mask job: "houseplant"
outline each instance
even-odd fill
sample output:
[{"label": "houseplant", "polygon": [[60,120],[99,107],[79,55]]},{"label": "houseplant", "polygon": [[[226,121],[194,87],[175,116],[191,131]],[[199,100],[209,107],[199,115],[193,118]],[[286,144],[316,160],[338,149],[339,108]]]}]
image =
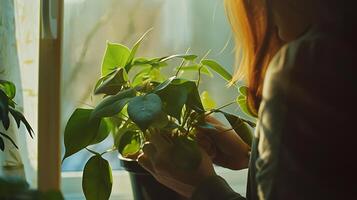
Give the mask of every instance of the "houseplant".
[{"label": "houseplant", "polygon": [[[22,122],[25,126],[30,136],[33,137],[33,130],[22,113],[16,109],[16,104],[14,100],[16,93],[16,88],[15,84],[9,81],[5,80],[0,80],[0,120],[5,131],[3,132],[0,131],[0,150],[4,151],[6,147],[5,144],[5,140],[9,140],[16,148],[18,148],[17,144],[12,139],[7,132],[10,126],[11,122],[11,116],[13,117],[16,123],[18,128],[19,128]],[[63,197],[61,193],[57,191],[40,192],[36,190],[30,189],[29,185],[26,181],[19,177],[13,177],[0,177],[0,199],[37,199],[63,200]]]},{"label": "houseplant", "polygon": [[[231,125],[247,144],[251,143],[251,132],[247,125],[254,126],[254,123],[220,110],[231,103],[218,108],[211,108],[212,104],[207,92],[202,93],[202,99],[198,90],[202,74],[211,74],[211,69],[229,81],[232,77],[224,68],[215,61],[203,58],[198,61],[198,56],[190,54],[180,54],[154,58],[136,57],[136,52],[148,31],[137,41],[131,49],[121,44],[108,43],[101,68],[101,78],[97,81],[93,94],[104,96],[103,100],[93,109],[76,108],[67,123],[64,134],[65,152],[64,159],[83,149],[90,151],[93,155],[86,163],[83,174],[82,188],[87,199],[108,199],[111,193],[112,181],[111,169],[109,163],[101,156],[107,152],[117,150],[121,156],[121,162],[124,168],[138,176],[132,176],[132,181],[139,183],[149,182],[147,186],[141,184],[142,188],[149,187],[145,192],[151,192],[154,179],[134,161],[139,154],[141,148],[153,132],[161,132],[171,135],[174,139],[176,148],[172,152],[173,163],[179,168],[186,170],[196,169],[201,160],[197,145],[194,141],[195,135],[195,127],[202,126],[209,128],[215,128],[204,121],[205,116],[215,112],[223,114]],[[97,144],[104,140],[111,132],[114,138],[113,148],[101,153],[91,150],[88,146]],[[172,77],[166,78],[160,71],[173,63],[168,62],[173,59],[180,59],[182,63],[178,66],[173,66],[176,70]],[[239,87],[240,94],[237,101],[244,111],[249,112],[246,108],[246,87]],[[195,70],[198,75],[198,81],[181,78],[182,71]],[[135,194],[139,190],[134,188],[134,195],[136,199],[143,199],[145,194]],[[146,199],[155,199],[155,195],[147,194]],[[173,199],[177,198],[168,194],[167,198]],[[160,197],[167,192],[161,191]],[[140,175],[145,174],[144,178]]]},{"label": "houseplant", "polygon": [[[10,125],[10,113],[15,120],[19,129],[21,122],[25,125],[28,132],[31,137],[33,137],[33,131],[30,125],[25,118],[21,112],[16,109],[16,103],[14,102],[14,98],[16,94],[16,89],[15,85],[11,82],[6,80],[0,80],[0,120],[5,130],[5,131],[9,129]],[[8,134],[0,132],[0,150],[3,151],[5,150],[5,144],[4,139],[6,139],[10,141],[17,149],[18,147],[11,137]]]}]

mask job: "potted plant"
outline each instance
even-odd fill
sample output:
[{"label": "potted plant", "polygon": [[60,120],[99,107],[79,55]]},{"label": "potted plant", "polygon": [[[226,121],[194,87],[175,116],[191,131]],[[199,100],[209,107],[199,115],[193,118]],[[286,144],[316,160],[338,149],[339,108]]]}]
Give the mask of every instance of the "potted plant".
[{"label": "potted plant", "polygon": [[[0,80],[0,120],[5,130],[8,130],[10,126],[10,119],[9,115],[10,113],[15,120],[19,129],[21,122],[25,125],[28,132],[31,137],[33,137],[33,131],[30,125],[25,118],[21,112],[16,109],[16,103],[14,102],[14,98],[16,94],[16,89],[15,85],[11,82],[6,80]],[[0,150],[3,151],[5,150],[5,144],[4,139],[6,139],[10,141],[17,149],[18,147],[11,137],[8,134],[0,132]]]},{"label": "potted plant", "polygon": [[[22,122],[25,126],[30,136],[33,137],[33,130],[22,113],[16,109],[16,103],[14,102],[14,98],[16,94],[16,86],[12,82],[5,80],[0,80],[0,120],[4,128],[5,132],[0,132],[0,150],[4,152],[5,148],[5,140],[8,140],[18,149],[17,145],[9,135],[6,131],[9,129],[11,122],[10,117],[10,113],[16,122],[18,129]],[[0,199],[41,199],[62,200],[63,198],[61,193],[57,191],[51,191],[43,193],[35,190],[30,189],[29,185],[26,181],[21,178],[17,177],[13,177],[0,177]]]},{"label": "potted plant", "polygon": [[[215,128],[204,122],[205,116],[215,112],[222,113],[231,125],[247,144],[251,143],[251,133],[248,127],[256,125],[252,122],[221,110],[225,106],[232,105],[230,103],[219,108],[213,108],[211,101],[207,92],[203,93],[201,98],[198,89],[202,74],[211,75],[211,69],[228,81],[233,77],[220,65],[216,61],[203,58],[198,61],[198,56],[190,54],[180,54],[154,58],[136,57],[136,52],[148,31],[137,41],[131,49],[122,44],[108,43],[101,68],[101,77],[97,82],[94,89],[94,94],[103,96],[102,101],[93,109],[77,108],[73,113],[67,123],[64,134],[65,152],[64,159],[83,149],[90,151],[93,155],[86,163],[83,173],[82,187],[86,198],[104,200],[110,197],[112,185],[112,178],[110,164],[101,156],[107,152],[117,150],[120,155],[121,164],[129,173],[131,177],[134,196],[136,200],[147,199],[181,199],[178,195],[160,184],[135,161],[143,145],[150,137],[153,132],[158,131],[169,134],[175,138],[176,147],[173,151],[173,161],[178,168],[190,170],[198,166],[201,160],[197,145],[194,141],[195,135],[195,127],[202,126]],[[104,140],[111,132],[114,138],[113,148],[104,152],[96,152],[87,147],[96,144]],[[181,65],[175,66],[176,71],[171,77],[167,78],[161,73],[162,69],[173,64],[169,61],[173,59],[181,59]],[[245,108],[246,102],[246,87],[240,87],[239,90],[241,94],[236,101]],[[193,80],[182,78],[182,72],[193,70],[198,73],[198,80]],[[189,162],[184,162],[188,157]]]}]

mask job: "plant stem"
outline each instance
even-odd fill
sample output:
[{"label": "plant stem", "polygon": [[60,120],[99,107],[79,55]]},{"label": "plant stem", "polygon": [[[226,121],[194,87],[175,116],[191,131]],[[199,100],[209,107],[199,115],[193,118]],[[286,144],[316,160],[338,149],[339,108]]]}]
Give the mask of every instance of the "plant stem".
[{"label": "plant stem", "polygon": [[204,65],[201,64],[202,60],[203,60],[208,56],[211,51],[211,49],[206,52],[206,53],[201,59],[199,63],[200,63],[200,66],[198,70],[198,74],[197,87],[198,88],[200,84],[201,78],[201,71]]},{"label": "plant stem", "polygon": [[[177,77],[181,69],[184,65],[186,61],[184,60],[186,59],[183,59],[179,67],[176,72],[175,76]],[[187,49],[185,54],[187,55],[190,50],[190,48]]]},{"label": "plant stem", "polygon": [[211,50],[211,49],[207,51],[205,55],[201,58],[200,63],[205,59],[206,59],[206,57],[210,54]]},{"label": "plant stem", "polygon": [[231,105],[235,103],[235,101],[233,101],[220,107],[215,109],[213,109],[204,115],[207,116],[222,109]]},{"label": "plant stem", "polygon": [[192,130],[192,129],[195,125],[194,121],[195,123],[196,119],[197,121],[200,116],[201,118],[203,114],[205,117],[224,108],[229,106],[235,103],[235,101],[233,101],[220,107],[215,109],[213,109],[207,113],[202,114],[198,114],[194,119],[190,120],[190,123],[188,125],[188,129],[189,131]]},{"label": "plant stem", "polygon": [[199,87],[201,79],[201,71],[203,67],[203,65],[200,65],[199,69],[198,70],[198,78],[196,86],[197,84],[197,89]]},{"label": "plant stem", "polygon": [[85,149],[91,153],[95,155],[101,155],[99,153],[92,150],[86,147]]},{"label": "plant stem", "polygon": [[101,156],[107,153],[109,153],[117,150],[117,149],[114,145],[114,147],[105,151],[100,154]]},{"label": "plant stem", "polygon": [[185,107],[186,108],[184,113],[183,120],[181,126],[183,128],[184,128],[190,115],[192,111],[192,109]]},{"label": "plant stem", "polygon": [[[124,114],[120,112],[119,114],[126,118],[126,119],[123,120],[128,120],[130,118]],[[120,119],[119,116],[118,118]]]}]

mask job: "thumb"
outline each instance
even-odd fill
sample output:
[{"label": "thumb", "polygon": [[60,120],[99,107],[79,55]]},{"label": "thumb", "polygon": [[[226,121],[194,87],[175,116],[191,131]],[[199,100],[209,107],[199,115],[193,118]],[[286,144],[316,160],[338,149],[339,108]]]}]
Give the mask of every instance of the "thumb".
[{"label": "thumb", "polygon": [[196,141],[199,146],[209,155],[209,157],[213,159],[215,157],[216,153],[216,148],[214,144],[213,145],[213,141],[209,136],[202,134],[198,134],[196,138]]}]

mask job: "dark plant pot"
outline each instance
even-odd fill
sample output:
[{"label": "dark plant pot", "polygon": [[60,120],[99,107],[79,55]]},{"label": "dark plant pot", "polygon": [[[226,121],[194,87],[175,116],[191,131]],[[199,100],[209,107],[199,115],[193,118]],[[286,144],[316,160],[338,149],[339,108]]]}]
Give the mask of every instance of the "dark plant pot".
[{"label": "dark plant pot", "polygon": [[129,172],[134,200],[184,200],[186,199],[170,189],[160,183],[147,171],[143,168],[134,160],[128,159],[119,156],[120,164],[125,170]]}]

